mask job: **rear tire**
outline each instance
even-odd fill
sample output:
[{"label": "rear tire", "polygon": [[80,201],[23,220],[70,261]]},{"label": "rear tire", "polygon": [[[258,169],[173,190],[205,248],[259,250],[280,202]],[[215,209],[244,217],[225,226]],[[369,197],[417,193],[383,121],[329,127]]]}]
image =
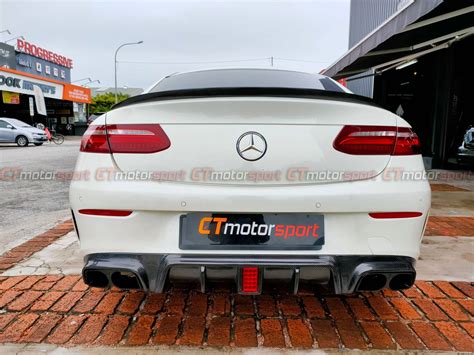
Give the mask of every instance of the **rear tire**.
[{"label": "rear tire", "polygon": [[16,138],[16,142],[19,147],[24,147],[28,146],[28,142],[29,144],[27,137],[21,135]]},{"label": "rear tire", "polygon": [[35,146],[40,146],[44,143],[34,143]]}]

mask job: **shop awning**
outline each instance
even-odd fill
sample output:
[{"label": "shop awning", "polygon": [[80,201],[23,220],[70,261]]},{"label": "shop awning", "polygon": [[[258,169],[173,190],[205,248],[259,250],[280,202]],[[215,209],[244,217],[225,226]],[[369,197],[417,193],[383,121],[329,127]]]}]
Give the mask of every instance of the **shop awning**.
[{"label": "shop awning", "polygon": [[327,69],[322,72],[323,74],[337,79],[362,73],[372,69],[375,73],[381,72],[409,62],[419,57],[441,49],[447,48],[455,42],[474,34],[474,0],[409,0],[393,15],[353,47]]}]

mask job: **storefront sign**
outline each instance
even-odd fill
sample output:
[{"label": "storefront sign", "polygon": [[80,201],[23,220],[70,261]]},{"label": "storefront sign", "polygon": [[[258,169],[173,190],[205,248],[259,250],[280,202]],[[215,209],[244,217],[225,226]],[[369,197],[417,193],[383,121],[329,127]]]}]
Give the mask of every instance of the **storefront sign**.
[{"label": "storefront sign", "polygon": [[70,101],[80,103],[91,103],[91,92],[90,88],[82,87],[54,80],[43,79],[39,76],[27,73],[21,73],[20,71],[3,68],[0,68],[0,91],[5,91],[23,94],[34,95],[34,86],[39,87],[43,93],[44,97]]},{"label": "storefront sign", "polygon": [[0,43],[0,67],[3,67],[11,69],[15,69],[16,67],[15,55],[15,51],[14,47],[4,43]]},{"label": "storefront sign", "polygon": [[91,93],[89,88],[80,87],[68,84],[64,84],[64,91],[63,98],[66,100],[77,102],[90,103],[91,101]]},{"label": "storefront sign", "polygon": [[28,54],[65,67],[68,68],[73,68],[73,63],[72,59],[66,57],[53,52],[42,48],[36,45],[30,43],[21,39],[17,39],[17,50],[24,53]]},{"label": "storefront sign", "polygon": [[2,72],[0,75],[0,90],[4,90],[18,93],[34,95],[34,86],[36,85],[40,87],[45,97],[60,99],[62,99],[63,93],[63,86],[59,84],[47,82],[11,73]]},{"label": "storefront sign", "polygon": [[33,56],[25,53],[17,53],[16,58],[17,66],[17,70],[27,73],[40,76],[49,79],[70,83],[71,77],[71,69],[61,66]]},{"label": "storefront sign", "polygon": [[20,104],[20,98],[19,93],[15,93],[7,91],[2,91],[2,95],[3,103],[8,104]]}]

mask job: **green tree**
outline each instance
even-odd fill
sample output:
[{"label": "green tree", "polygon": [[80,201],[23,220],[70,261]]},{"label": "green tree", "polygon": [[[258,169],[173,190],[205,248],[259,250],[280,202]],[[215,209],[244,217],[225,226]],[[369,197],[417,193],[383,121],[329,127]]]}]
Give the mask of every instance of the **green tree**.
[{"label": "green tree", "polygon": [[[109,111],[111,108],[115,103],[115,94],[113,93],[103,93],[105,94],[100,94],[93,98],[92,97],[92,102],[90,106],[90,113],[105,112]],[[118,102],[119,102],[123,101],[129,97],[129,95],[128,95],[120,93],[118,95]]]}]

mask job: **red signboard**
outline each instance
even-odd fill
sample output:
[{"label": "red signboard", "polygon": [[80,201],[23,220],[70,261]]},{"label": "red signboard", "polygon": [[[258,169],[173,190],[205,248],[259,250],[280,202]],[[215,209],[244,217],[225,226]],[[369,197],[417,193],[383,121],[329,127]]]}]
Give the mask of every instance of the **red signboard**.
[{"label": "red signboard", "polygon": [[17,50],[24,53],[37,57],[56,64],[69,68],[73,68],[73,63],[72,59],[66,57],[50,51],[30,43],[21,39],[17,39]]}]

